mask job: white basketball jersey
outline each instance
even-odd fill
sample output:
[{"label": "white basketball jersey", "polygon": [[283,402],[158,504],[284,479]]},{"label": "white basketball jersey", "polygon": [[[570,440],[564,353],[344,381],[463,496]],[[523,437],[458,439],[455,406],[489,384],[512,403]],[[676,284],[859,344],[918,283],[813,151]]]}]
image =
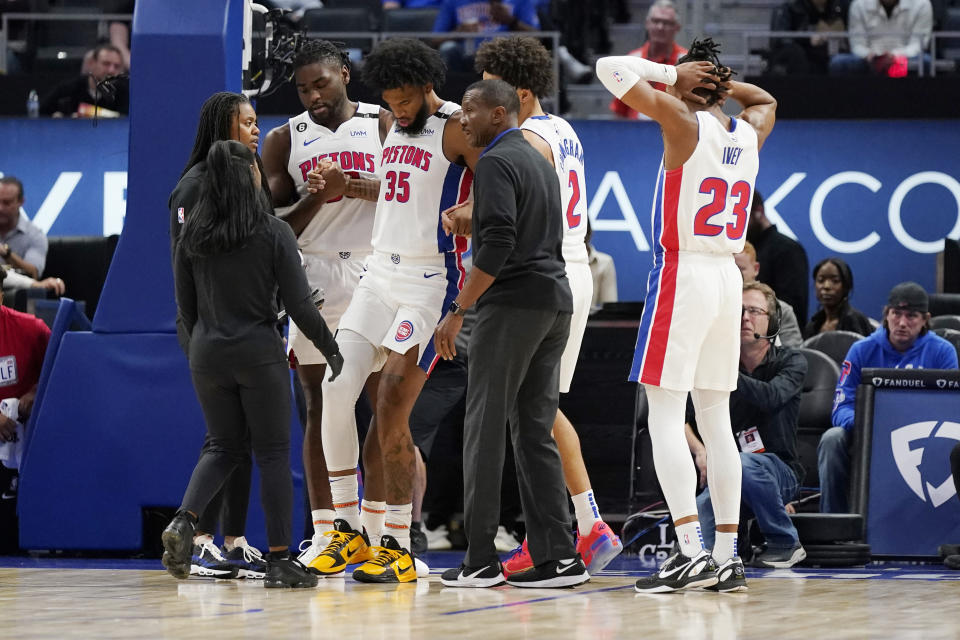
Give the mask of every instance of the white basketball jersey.
[{"label": "white basketball jersey", "polygon": [[577,134],[568,122],[560,117],[548,115],[527,117],[520,128],[534,132],[550,145],[553,155],[553,161],[560,185],[561,201],[564,218],[564,232],[562,254],[566,263],[574,262],[588,264],[589,260],[585,242],[587,227],[587,209],[583,155],[583,149]]},{"label": "white basketball jersey", "polygon": [[652,211],[652,230],[654,253],[681,251],[726,254],[734,254],[743,250],[747,225],[759,166],[757,133],[746,121],[732,117],[729,130],[713,115],[705,111],[697,111],[699,138],[693,155],[680,167],[666,172],[661,162]]},{"label": "white basketball jersey", "polygon": [[[335,161],[349,176],[376,179],[376,163],[382,151],[379,129],[379,106],[360,102],[354,116],[343,123],[334,131],[315,123],[306,111],[289,120],[291,147],[287,170],[293,179],[300,197],[307,195],[307,174],[323,160]],[[370,201],[345,196],[325,203],[299,236],[298,243],[303,252],[312,253],[352,252],[370,251],[374,217],[376,205]]]},{"label": "white basketball jersey", "polygon": [[465,238],[446,235],[443,230],[440,215],[443,210],[467,199],[472,181],[472,172],[449,161],[443,153],[443,132],[449,117],[461,108],[453,102],[446,102],[427,121],[423,130],[417,135],[405,135],[395,125],[384,142],[378,173],[381,183],[373,231],[373,247],[376,251],[411,257],[435,256],[439,253],[465,251],[467,244]]}]

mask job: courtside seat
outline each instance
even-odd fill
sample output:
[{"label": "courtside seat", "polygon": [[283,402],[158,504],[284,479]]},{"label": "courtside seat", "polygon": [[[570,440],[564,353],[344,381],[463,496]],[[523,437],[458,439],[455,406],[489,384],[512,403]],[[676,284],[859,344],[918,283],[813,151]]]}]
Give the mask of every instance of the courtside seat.
[{"label": "courtside seat", "polygon": [[816,350],[826,354],[841,367],[850,346],[865,336],[849,331],[829,331],[812,336],[804,341],[802,346],[806,348]]}]

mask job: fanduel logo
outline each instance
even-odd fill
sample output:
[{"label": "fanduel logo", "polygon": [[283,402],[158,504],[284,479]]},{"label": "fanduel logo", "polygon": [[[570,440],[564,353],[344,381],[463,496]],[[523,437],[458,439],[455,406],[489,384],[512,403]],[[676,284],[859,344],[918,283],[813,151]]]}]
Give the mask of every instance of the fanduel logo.
[{"label": "fanduel logo", "polygon": [[932,436],[960,441],[960,423],[946,421],[942,422],[926,421],[903,426],[891,432],[891,446],[896,465],[902,477],[911,490],[923,501],[928,501],[925,493],[929,495],[930,502],[935,508],[944,504],[956,494],[952,476],[948,475],[946,479],[936,486],[928,482],[924,482],[919,468],[924,454],[924,447],[911,449],[910,444],[918,440],[925,440]]}]

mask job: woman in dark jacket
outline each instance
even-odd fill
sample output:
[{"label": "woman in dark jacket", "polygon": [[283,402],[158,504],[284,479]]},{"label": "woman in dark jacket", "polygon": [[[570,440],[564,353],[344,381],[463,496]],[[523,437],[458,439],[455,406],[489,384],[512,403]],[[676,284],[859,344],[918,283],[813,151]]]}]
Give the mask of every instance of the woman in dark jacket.
[{"label": "woman in dark jacket", "polygon": [[318,580],[289,553],[293,493],[289,462],[290,391],[288,369],[281,338],[275,329],[278,290],[287,312],[327,359],[333,379],[344,364],[335,341],[313,302],[290,226],[272,216],[259,196],[261,176],[252,150],[237,141],[217,141],[210,147],[198,205],[186,218],[176,252],[175,275],[178,321],[182,324],[181,345],[188,356],[194,386],[207,423],[209,446],[205,446],[186,490],[180,510],[163,534],[163,564],[174,577],[186,578],[190,571],[191,546],[197,518],[245,455],[249,440],[261,475],[261,500],[266,517],[269,549],[265,587],[313,587]]},{"label": "woman in dark jacket", "polygon": [[804,339],[829,331],[840,330],[850,331],[865,336],[870,335],[873,329],[867,317],[849,304],[849,297],[853,289],[853,279],[852,272],[846,262],[839,258],[829,257],[817,263],[813,270],[813,277],[816,297],[821,307],[812,317],[802,333]]}]

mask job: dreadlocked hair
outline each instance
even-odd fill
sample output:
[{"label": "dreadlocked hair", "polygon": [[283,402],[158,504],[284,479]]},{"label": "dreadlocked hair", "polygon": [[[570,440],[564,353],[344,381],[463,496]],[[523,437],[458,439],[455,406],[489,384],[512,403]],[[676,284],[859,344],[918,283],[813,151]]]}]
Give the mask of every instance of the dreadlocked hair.
[{"label": "dreadlocked hair", "polygon": [[[722,64],[719,59],[720,47],[719,43],[714,42],[712,38],[708,37],[700,39],[695,39],[691,44],[688,52],[677,60],[677,65],[687,62],[704,61],[712,63],[721,82],[727,82],[735,73],[732,69]],[[706,87],[696,87],[693,92],[707,99],[707,106],[715,104],[722,98],[723,94],[718,87],[710,90]]]},{"label": "dreadlocked hair", "polygon": [[[188,161],[181,174],[181,178],[185,175],[197,164],[206,159],[212,145],[218,141],[231,140],[231,130],[234,118],[238,117],[240,104],[249,104],[250,100],[244,94],[228,92],[217,92],[208,98],[201,107],[197,128],[195,142]],[[262,180],[262,188],[268,199],[272,202],[272,195],[266,180]],[[262,175],[266,175],[259,154],[255,154],[255,160]]]},{"label": "dreadlocked hair", "polygon": [[345,66],[349,69],[351,65],[349,55],[343,49],[344,43],[318,39],[306,39],[300,46],[293,58],[293,67],[294,71],[311,64],[325,62],[329,62],[339,66]]},{"label": "dreadlocked hair", "polygon": [[445,80],[446,68],[438,51],[430,47],[421,41],[407,38],[393,38],[382,42],[365,58],[362,76],[364,83],[373,91],[380,93],[386,90],[396,89],[406,86],[418,87],[431,84],[436,88],[442,85]]},{"label": "dreadlocked hair", "polygon": [[475,68],[478,73],[486,72],[499,77],[516,89],[528,89],[538,97],[546,97],[553,85],[553,63],[550,54],[541,42],[531,37],[514,37],[496,38],[483,43],[476,52],[475,61]]}]

